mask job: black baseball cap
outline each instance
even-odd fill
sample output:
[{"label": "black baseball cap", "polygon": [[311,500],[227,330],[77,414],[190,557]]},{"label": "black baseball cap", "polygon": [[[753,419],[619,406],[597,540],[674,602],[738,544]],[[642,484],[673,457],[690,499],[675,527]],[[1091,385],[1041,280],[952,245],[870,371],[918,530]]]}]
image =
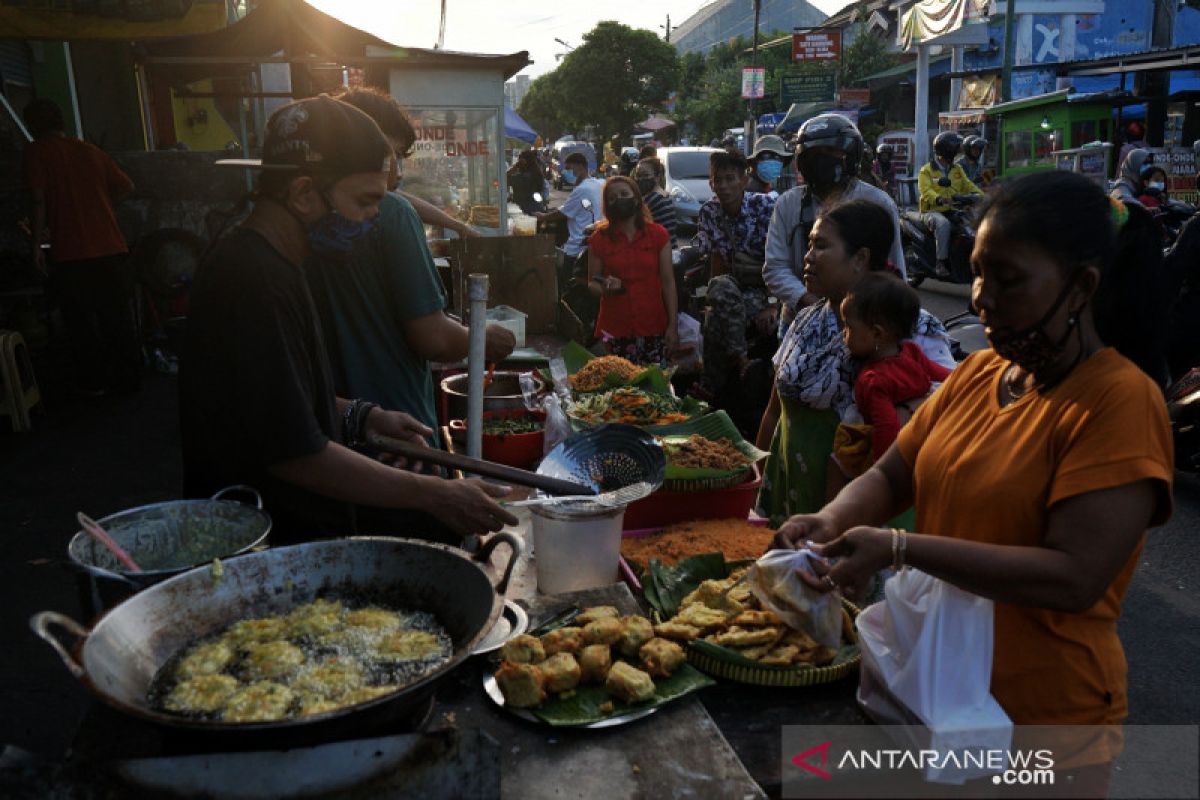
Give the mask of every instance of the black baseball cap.
[{"label": "black baseball cap", "polygon": [[329,178],[339,178],[354,174],[389,171],[393,152],[390,144],[375,122],[365,113],[349,104],[322,94],[316,97],[299,100],[281,107],[273,113],[266,125],[262,159],[222,159],[215,163],[221,166],[317,173]]}]

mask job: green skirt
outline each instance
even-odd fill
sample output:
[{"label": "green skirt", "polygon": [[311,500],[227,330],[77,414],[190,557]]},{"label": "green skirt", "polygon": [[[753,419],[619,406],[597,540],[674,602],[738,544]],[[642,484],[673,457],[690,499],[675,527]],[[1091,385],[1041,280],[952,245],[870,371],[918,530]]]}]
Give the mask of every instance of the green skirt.
[{"label": "green skirt", "polygon": [[[795,400],[781,397],[780,417],[773,437],[756,506],[756,513],[768,519],[771,528],[778,528],[792,515],[818,512],[825,504],[826,470],[840,419],[836,411],[829,409],[815,409]],[[888,526],[912,530],[915,523],[915,512],[911,508],[889,522]]]}]

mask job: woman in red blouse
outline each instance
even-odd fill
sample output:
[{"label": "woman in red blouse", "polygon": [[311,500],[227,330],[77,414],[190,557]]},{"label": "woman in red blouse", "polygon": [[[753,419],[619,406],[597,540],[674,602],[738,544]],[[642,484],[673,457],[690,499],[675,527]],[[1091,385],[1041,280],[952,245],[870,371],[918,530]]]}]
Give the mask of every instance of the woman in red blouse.
[{"label": "woman in red blouse", "polygon": [[588,270],[590,291],[601,299],[595,333],[605,340],[609,354],[622,356],[638,364],[664,363],[678,345],[676,292],[671,258],[670,237],[664,227],[654,223],[634,181],[630,177],[618,176],[606,180],[602,198],[604,219],[589,239]]}]

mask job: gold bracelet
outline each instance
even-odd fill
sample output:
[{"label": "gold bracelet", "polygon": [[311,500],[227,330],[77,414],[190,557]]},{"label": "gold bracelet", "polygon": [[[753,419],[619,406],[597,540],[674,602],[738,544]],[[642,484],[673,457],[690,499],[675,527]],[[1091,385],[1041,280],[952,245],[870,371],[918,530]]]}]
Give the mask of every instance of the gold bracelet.
[{"label": "gold bracelet", "polygon": [[893,567],[894,571],[899,572],[906,568],[905,561],[907,538],[906,532],[902,529],[892,528],[893,540]]}]

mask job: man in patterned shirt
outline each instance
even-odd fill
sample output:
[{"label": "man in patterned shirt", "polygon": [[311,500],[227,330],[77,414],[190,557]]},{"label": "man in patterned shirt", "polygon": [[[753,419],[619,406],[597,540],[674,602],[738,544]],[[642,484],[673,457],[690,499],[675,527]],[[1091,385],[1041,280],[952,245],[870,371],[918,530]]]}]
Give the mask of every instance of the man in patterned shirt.
[{"label": "man in patterned shirt", "polygon": [[704,376],[695,390],[696,394],[707,399],[718,399],[727,383],[735,387],[747,360],[747,329],[754,324],[767,333],[774,329],[773,312],[762,275],[766,237],[775,201],[770,195],[746,192],[749,179],[747,161],[741,153],[722,151],[711,154],[709,167],[710,183],[715,195],[701,206],[698,221],[698,239],[701,252],[710,258],[711,274],[707,294],[710,309],[703,324],[703,350]]}]

